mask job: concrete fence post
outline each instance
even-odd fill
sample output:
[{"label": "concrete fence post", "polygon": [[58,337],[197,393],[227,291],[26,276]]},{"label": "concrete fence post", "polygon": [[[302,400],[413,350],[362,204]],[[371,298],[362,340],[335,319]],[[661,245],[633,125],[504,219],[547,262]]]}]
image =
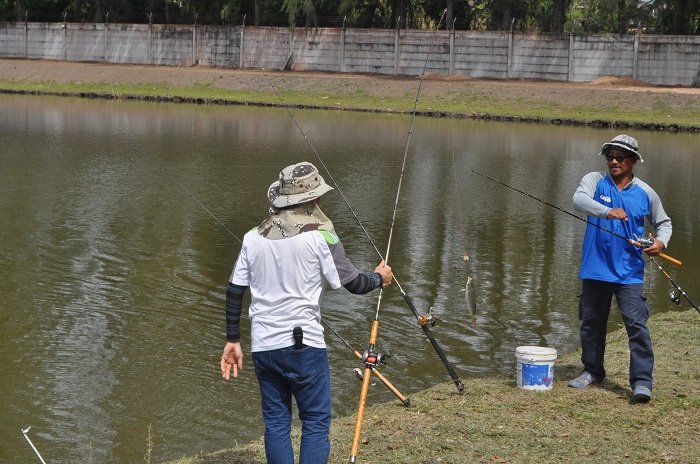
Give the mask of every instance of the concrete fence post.
[{"label": "concrete fence post", "polygon": [[569,36],[568,64],[567,75],[567,81],[572,81],[573,77],[574,53],[574,40],[575,36],[573,32]]},{"label": "concrete fence post", "polygon": [[394,75],[398,75],[399,65],[400,43],[400,38],[399,40],[400,32],[400,15],[397,20],[397,25],[395,33],[395,37],[394,60]]},{"label": "concrete fence post", "polygon": [[511,78],[513,74],[512,67],[513,69],[513,54],[514,32],[514,24],[515,18],[512,18],[511,23],[508,40],[507,63],[507,70],[506,77]]},{"label": "concrete fence post", "polygon": [[244,60],[245,42],[245,16],[247,15],[243,15],[243,21],[240,34],[240,38],[239,61],[239,69],[243,69]]},{"label": "concrete fence post", "polygon": [[449,32],[450,36],[449,49],[449,62],[448,75],[452,75],[454,70],[455,35],[454,22],[453,27]]},{"label": "concrete fence post", "polygon": [[198,13],[195,16],[192,31],[192,66],[194,66],[198,64],[197,52],[197,45],[196,34]]},{"label": "concrete fence post", "polygon": [[638,64],[639,42],[639,33],[638,30],[635,34],[633,50],[633,70],[632,77],[633,79],[637,79],[638,71]]},{"label": "concrete fence post", "polygon": [[512,78],[513,54],[513,32],[512,27],[508,35],[508,39],[507,62],[507,69],[506,78]]},{"label": "concrete fence post", "polygon": [[24,58],[26,59],[28,56],[28,11],[25,11],[24,35]]},{"label": "concrete fence post", "polygon": [[345,24],[347,17],[346,15],[343,20],[343,24],[340,33],[340,37],[339,60],[339,72],[345,72],[345,35],[346,31]]},{"label": "concrete fence post", "polygon": [[106,15],[106,20],[104,26],[104,52],[103,61],[107,62],[108,50],[108,20],[109,12],[107,12]]},{"label": "concrete fence post", "polygon": [[62,59],[67,62],[67,31],[66,18],[67,12],[63,12],[62,34],[63,40]]},{"label": "concrete fence post", "polygon": [[151,65],[153,64],[153,54],[152,50],[153,46],[153,38],[152,17],[152,13],[149,13],[148,18],[149,16],[149,20],[148,31],[149,31],[148,38],[148,64]]}]

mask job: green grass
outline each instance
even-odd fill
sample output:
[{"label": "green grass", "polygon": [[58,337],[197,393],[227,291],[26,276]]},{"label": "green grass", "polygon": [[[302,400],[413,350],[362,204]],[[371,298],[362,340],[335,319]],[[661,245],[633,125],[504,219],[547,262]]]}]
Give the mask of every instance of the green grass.
[{"label": "green grass", "polygon": [[[566,382],[580,372],[580,352],[559,356],[556,362],[554,385],[550,391],[541,392],[518,389],[513,378],[497,377],[464,378],[465,394],[460,396],[450,381],[424,391],[410,392],[411,406],[407,408],[397,401],[379,404],[368,404],[362,423],[362,431],[357,463],[397,464],[410,463],[509,463],[538,464],[544,462],[579,463],[605,463],[700,462],[700,386],[697,381],[700,370],[700,315],[694,310],[659,314],[650,320],[656,358],[654,398],[647,404],[633,403],[627,380],[628,359],[627,340],[623,329],[609,336],[606,364],[609,375],[603,384],[582,391],[566,387]],[[182,458],[171,464],[263,464],[265,460],[262,439],[247,445],[210,454]],[[335,418],[331,430],[331,463],[348,462],[356,416]],[[299,431],[296,427],[293,432],[294,444],[298,447]]]},{"label": "green grass", "polygon": [[[568,101],[564,95],[521,90],[518,94],[511,94],[507,89],[486,94],[480,93],[467,83],[454,84],[454,89],[447,92],[432,92],[427,90],[419,97],[418,113],[434,111],[460,116],[486,115],[551,120],[558,119],[584,124],[593,121],[618,122],[645,124],[673,124],[683,126],[700,127],[700,96],[684,98],[672,97],[664,93],[652,97],[644,95],[646,105],[612,93],[602,99],[592,100],[578,97],[578,102]],[[418,80],[405,82],[406,89],[395,95],[359,88],[355,84],[344,87],[343,82],[334,81],[327,84],[295,89],[300,79],[278,79],[274,89],[263,81],[253,90],[244,87],[232,90],[216,86],[222,76],[211,76],[179,88],[162,82],[134,85],[76,82],[64,84],[47,81],[29,82],[0,79],[0,89],[34,93],[48,93],[72,95],[93,94],[107,98],[128,98],[149,97],[199,99],[208,103],[224,101],[281,105],[280,95],[285,104],[293,106],[399,112],[408,113],[413,111]]]}]

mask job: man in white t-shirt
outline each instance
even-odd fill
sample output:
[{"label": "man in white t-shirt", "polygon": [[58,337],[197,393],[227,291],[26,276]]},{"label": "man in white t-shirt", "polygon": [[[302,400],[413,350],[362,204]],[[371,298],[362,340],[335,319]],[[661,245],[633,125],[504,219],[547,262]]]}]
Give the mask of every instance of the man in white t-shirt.
[{"label": "man in white t-shirt", "polygon": [[393,276],[391,268],[382,261],[372,274],[361,273],[352,264],[334,230],[332,222],[319,207],[319,197],[331,190],[312,163],[303,162],[286,167],[268,190],[269,214],[261,225],[245,234],[240,253],[229,281],[226,301],[227,341],[221,361],[222,376],[229,381],[232,368],[234,378],[243,367],[239,325],[244,292],[250,287],[251,353],[260,388],[265,429],[265,446],[267,462],[274,464],[294,464],[294,457],[291,440],[292,396],[296,401],[302,426],[299,464],[326,463],[330,452],[329,429],[331,421],[331,399],[329,367],[321,320],[320,299],[327,284],[335,289],[342,287],[355,294],[362,294],[390,284]]}]

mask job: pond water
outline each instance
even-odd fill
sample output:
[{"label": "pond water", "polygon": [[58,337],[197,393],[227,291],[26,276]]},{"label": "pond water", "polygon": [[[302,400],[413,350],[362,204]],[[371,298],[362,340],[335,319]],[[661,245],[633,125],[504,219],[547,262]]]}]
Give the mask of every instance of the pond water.
[{"label": "pond water", "polygon": [[[340,188],[323,197],[323,210],[331,217],[351,259],[362,270],[371,271],[380,259],[367,234],[383,254],[386,249],[410,122],[407,115],[293,110],[306,139],[285,109],[205,106],[0,95],[0,363],[3,381],[0,385],[0,462],[32,462],[37,458],[21,432],[31,425],[28,435],[48,463],[140,463],[149,451],[152,463],[226,448],[258,438],[263,432],[257,384],[249,356],[239,379],[227,383],[220,378],[219,361],[225,335],[224,306],[226,285],[244,233],[265,218],[267,188],[282,167],[305,159],[321,167],[309,142]],[[425,118],[415,118],[388,260],[420,313],[432,308],[438,322],[431,330],[467,389],[470,378],[492,375],[515,376],[515,347],[523,345],[549,346],[563,353],[578,349],[577,295],[580,249],[585,223],[472,172],[472,168],[570,212],[572,193],[585,172],[606,169],[598,150],[618,132],[589,128]],[[635,133],[646,161],[634,171],[657,190],[675,227],[668,254],[683,261],[683,267],[660,263],[696,302],[700,300],[700,259],[693,246],[700,229],[694,181],[700,177],[699,134]],[[381,371],[405,396],[451,379],[394,284],[384,292],[379,312],[378,351],[393,355]],[[325,293],[323,317],[343,339],[360,352],[366,350],[378,295],[355,296],[340,290]],[[327,330],[335,415],[346,415],[356,409],[361,387],[352,370],[363,365],[340,339]],[[668,279],[655,268],[647,269],[647,285],[652,311],[674,311]],[[475,279],[479,312],[476,328],[471,326],[462,292],[467,276]],[[370,388],[368,403],[397,400],[380,382]],[[610,331],[620,326],[619,316],[611,317]],[[339,189],[359,219],[354,218]]]}]

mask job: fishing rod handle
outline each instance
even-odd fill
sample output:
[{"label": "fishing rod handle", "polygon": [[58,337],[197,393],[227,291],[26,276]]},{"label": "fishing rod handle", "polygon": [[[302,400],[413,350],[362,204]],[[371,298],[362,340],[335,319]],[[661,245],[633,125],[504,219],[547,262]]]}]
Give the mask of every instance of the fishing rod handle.
[{"label": "fishing rod handle", "polygon": [[658,256],[678,266],[682,266],[682,262],[674,258],[669,256],[662,253],[661,252]]},{"label": "fishing rod handle", "polygon": [[370,383],[370,378],[372,371],[368,364],[364,369],[363,378],[358,407],[354,432],[349,461],[351,463],[355,463],[358,452],[363,421],[365,410],[368,391]]},{"label": "fishing rod handle", "polygon": [[[678,260],[663,253],[659,253],[658,257],[659,257],[670,262],[675,265],[680,266],[682,265],[682,262]],[[629,243],[637,247],[644,248],[644,246],[638,241],[634,241],[636,240],[629,239]]]},{"label": "fishing rod handle", "polygon": [[406,406],[410,406],[410,398],[406,397],[382,374],[374,367],[372,371],[398,399]]}]

